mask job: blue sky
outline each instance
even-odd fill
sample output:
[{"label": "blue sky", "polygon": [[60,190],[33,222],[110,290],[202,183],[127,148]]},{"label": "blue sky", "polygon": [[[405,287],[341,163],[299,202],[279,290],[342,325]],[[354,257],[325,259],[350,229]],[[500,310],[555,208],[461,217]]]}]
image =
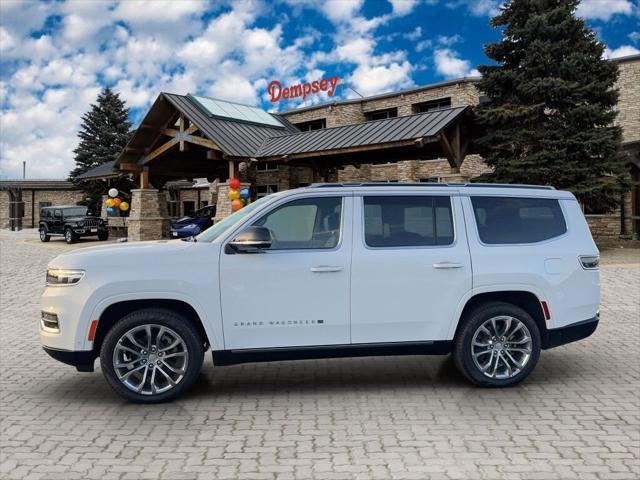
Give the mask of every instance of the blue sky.
[{"label": "blue sky", "polygon": [[[25,159],[29,178],[63,178],[73,166],[73,152],[80,120],[102,87],[108,85],[120,93],[130,107],[134,124],[139,120],[160,91],[201,94],[268,108],[291,109],[305,104],[298,99],[271,105],[265,88],[270,80],[276,79],[287,85],[338,75],[342,79],[335,98],[356,97],[356,91],[365,96],[475,74],[477,65],[487,62],[482,46],[501,37],[487,22],[499,10],[500,0],[326,0],[225,1],[103,0],[53,1],[1,0],[0,13],[0,177],[19,177]],[[598,34],[610,58],[640,53],[640,8],[637,0],[583,0],[577,12]],[[326,93],[305,99],[307,103],[327,101]]]}]

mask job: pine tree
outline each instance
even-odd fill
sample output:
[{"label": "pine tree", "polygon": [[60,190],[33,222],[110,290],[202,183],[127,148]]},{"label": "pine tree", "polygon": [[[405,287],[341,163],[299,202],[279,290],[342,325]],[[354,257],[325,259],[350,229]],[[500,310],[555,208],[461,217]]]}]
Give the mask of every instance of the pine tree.
[{"label": "pine tree", "polygon": [[478,87],[490,100],[476,110],[482,134],[476,140],[481,154],[494,171],[479,177],[480,181],[550,185],[573,192],[580,201],[593,209],[605,211],[613,209],[619,203],[624,173],[623,164],[615,157],[620,146],[621,128],[613,125],[618,94],[615,85],[618,75],[617,65],[602,58],[604,47],[583,21],[574,15],[579,0],[510,0],[490,23],[493,27],[503,29],[503,40],[485,46],[486,55],[498,64],[478,67],[483,76]]},{"label": "pine tree", "polygon": [[[78,176],[93,168],[116,159],[129,140],[131,124],[128,119],[129,112],[120,96],[107,87],[98,95],[96,103],[91,105],[91,110],[82,116],[82,122],[78,136],[80,141],[74,152],[77,167],[70,172],[70,180],[86,194],[87,199],[86,203],[92,211],[99,212],[102,195],[106,194],[108,187],[106,181],[78,181]],[[127,176],[121,176],[110,180],[110,186],[123,191],[130,191],[131,183]]]}]

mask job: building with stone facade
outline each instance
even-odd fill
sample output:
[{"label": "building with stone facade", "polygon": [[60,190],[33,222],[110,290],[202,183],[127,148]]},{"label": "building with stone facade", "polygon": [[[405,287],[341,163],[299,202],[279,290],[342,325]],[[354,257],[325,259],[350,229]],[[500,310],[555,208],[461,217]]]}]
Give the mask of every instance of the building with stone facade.
[{"label": "building with stone facade", "polygon": [[[0,180],[0,229],[11,228],[12,219],[15,227],[20,223],[22,228],[37,228],[40,217],[40,209],[47,206],[56,205],[75,205],[83,199],[83,194],[74,187],[72,183],[65,180],[42,180],[21,179],[17,180]],[[23,214],[19,217],[12,215],[11,205],[22,205],[17,209]],[[21,222],[17,222],[18,218]]]},{"label": "building with stone facade", "polygon": [[[149,239],[165,236],[170,218],[179,217],[207,204],[217,204],[217,220],[231,213],[227,181],[235,176],[251,189],[253,198],[319,181],[334,182],[372,181],[395,182],[465,182],[489,170],[480,156],[475,153],[472,139],[474,135],[473,108],[484,99],[477,88],[478,78],[463,78],[364,98],[343,100],[271,114],[257,108],[191,95],[160,94],[108,174],[130,174],[138,179],[140,187],[132,191],[131,214],[128,220],[129,239]],[[616,60],[620,73],[618,87],[620,91],[617,122],[623,129],[623,148],[619,159],[629,168],[632,191],[622,197],[620,209],[612,213],[586,212],[593,233],[598,239],[637,238],[640,234],[639,156],[640,134],[640,54]],[[101,170],[94,175],[105,176]]]}]

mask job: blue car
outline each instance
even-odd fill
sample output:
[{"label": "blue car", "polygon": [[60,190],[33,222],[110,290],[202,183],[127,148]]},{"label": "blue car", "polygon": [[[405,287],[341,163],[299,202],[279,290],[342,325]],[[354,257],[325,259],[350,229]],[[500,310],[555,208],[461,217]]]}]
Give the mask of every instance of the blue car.
[{"label": "blue car", "polygon": [[198,210],[191,215],[183,217],[172,223],[170,229],[170,238],[184,238],[193,236],[198,234],[213,225],[213,218],[216,212],[216,205],[210,205]]}]

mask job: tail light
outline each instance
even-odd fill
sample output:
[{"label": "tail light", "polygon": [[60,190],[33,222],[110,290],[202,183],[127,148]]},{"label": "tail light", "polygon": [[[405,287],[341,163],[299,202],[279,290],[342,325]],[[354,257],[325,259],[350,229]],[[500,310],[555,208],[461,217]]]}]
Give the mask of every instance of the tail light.
[{"label": "tail light", "polygon": [[590,270],[597,270],[599,267],[599,262],[600,258],[599,255],[584,255],[578,257],[581,265],[583,269]]}]

